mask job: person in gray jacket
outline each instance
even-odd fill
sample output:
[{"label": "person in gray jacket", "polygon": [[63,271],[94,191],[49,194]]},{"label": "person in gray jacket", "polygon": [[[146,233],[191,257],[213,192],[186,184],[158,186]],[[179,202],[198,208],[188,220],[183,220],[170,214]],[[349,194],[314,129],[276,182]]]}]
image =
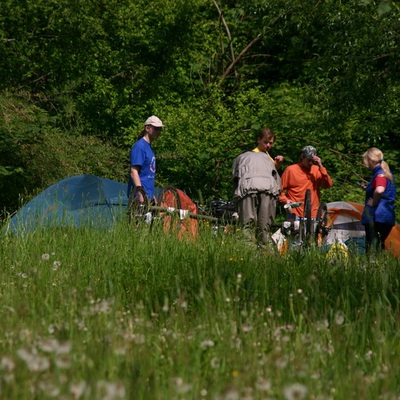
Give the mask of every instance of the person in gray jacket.
[{"label": "person in gray jacket", "polygon": [[274,162],[269,155],[264,152],[258,152],[248,151],[241,154],[234,160],[233,165],[234,197],[237,203],[240,224],[243,226],[246,236],[254,236],[253,232],[255,231],[255,237],[258,244],[265,247],[269,242],[269,234],[271,226],[275,219],[276,213],[277,199],[280,193],[281,181]]}]

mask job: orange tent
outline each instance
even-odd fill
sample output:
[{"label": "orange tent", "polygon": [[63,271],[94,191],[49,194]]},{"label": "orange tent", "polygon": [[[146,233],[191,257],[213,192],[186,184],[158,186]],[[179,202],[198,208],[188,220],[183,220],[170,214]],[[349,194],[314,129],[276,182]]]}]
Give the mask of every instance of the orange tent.
[{"label": "orange tent", "polygon": [[[345,242],[353,240],[358,240],[363,241],[365,236],[365,231],[364,227],[361,223],[361,217],[364,209],[364,205],[358,203],[339,201],[335,202],[327,203],[327,207],[330,221],[331,229],[324,241],[328,244],[332,244],[338,240]],[[385,242],[385,248],[391,252],[395,257],[400,257],[400,225],[396,224]]]}]

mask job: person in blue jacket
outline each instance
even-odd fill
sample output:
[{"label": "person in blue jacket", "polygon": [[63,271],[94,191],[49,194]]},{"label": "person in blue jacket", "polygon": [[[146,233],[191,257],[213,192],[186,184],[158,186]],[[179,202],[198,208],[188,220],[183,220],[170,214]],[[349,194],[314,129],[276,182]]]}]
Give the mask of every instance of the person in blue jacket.
[{"label": "person in blue jacket", "polygon": [[377,148],[372,147],[363,154],[363,165],[372,171],[372,176],[366,188],[365,205],[361,222],[365,226],[366,238],[366,250],[383,250],[385,247],[385,241],[395,224],[395,207],[396,189],[394,177],[387,164],[384,160],[382,151]]},{"label": "person in blue jacket", "polygon": [[[139,135],[138,139],[131,149],[130,156],[130,171],[128,183],[128,199],[133,188],[142,188],[147,197],[148,201],[153,201],[154,199],[156,167],[156,158],[151,146],[151,143],[158,138],[164,125],[160,119],[153,115],[146,120],[144,124],[144,129]],[[143,204],[145,200],[142,193],[138,191],[138,201]]]}]

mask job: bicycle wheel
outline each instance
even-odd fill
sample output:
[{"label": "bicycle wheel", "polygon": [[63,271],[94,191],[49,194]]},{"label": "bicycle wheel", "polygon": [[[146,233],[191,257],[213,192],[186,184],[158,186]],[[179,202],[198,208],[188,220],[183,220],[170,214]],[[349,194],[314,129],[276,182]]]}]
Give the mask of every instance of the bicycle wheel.
[{"label": "bicycle wheel", "polygon": [[[157,197],[157,204],[161,207],[177,210],[181,210],[181,203],[177,189],[171,186],[167,186],[162,189],[160,193]],[[169,212],[158,212],[158,220],[162,223],[163,227],[165,233],[174,232],[179,232],[181,222],[179,217],[179,213],[172,214]]]},{"label": "bicycle wheel", "polygon": [[157,204],[162,207],[170,207],[176,209],[181,209],[181,202],[177,191],[175,187],[169,186],[163,187],[160,193],[157,197]]},{"label": "bicycle wheel", "polygon": [[305,231],[305,236],[308,237],[311,233],[312,228],[311,211],[311,193],[310,189],[307,189],[306,191],[304,203],[304,214],[303,216],[305,220],[305,225],[304,223]]},{"label": "bicycle wheel", "polygon": [[327,206],[325,203],[321,203],[319,207],[317,215],[316,225],[315,238],[316,242],[318,245],[322,244],[322,241],[329,231],[328,222],[328,213]]}]

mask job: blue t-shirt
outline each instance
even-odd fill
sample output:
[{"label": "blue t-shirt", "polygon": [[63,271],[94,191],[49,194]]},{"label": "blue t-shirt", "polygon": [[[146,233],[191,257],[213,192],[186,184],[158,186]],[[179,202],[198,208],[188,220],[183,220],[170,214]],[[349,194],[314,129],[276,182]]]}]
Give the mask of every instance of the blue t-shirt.
[{"label": "blue t-shirt", "polygon": [[[155,155],[152,149],[150,144],[143,137],[134,144],[131,150],[130,155],[130,167],[136,166],[140,167],[139,176],[141,180],[142,186],[149,200],[152,200],[154,192],[155,185],[156,165],[156,160]],[[130,194],[130,192],[134,185],[131,177],[129,173],[128,190],[128,197]]]}]

